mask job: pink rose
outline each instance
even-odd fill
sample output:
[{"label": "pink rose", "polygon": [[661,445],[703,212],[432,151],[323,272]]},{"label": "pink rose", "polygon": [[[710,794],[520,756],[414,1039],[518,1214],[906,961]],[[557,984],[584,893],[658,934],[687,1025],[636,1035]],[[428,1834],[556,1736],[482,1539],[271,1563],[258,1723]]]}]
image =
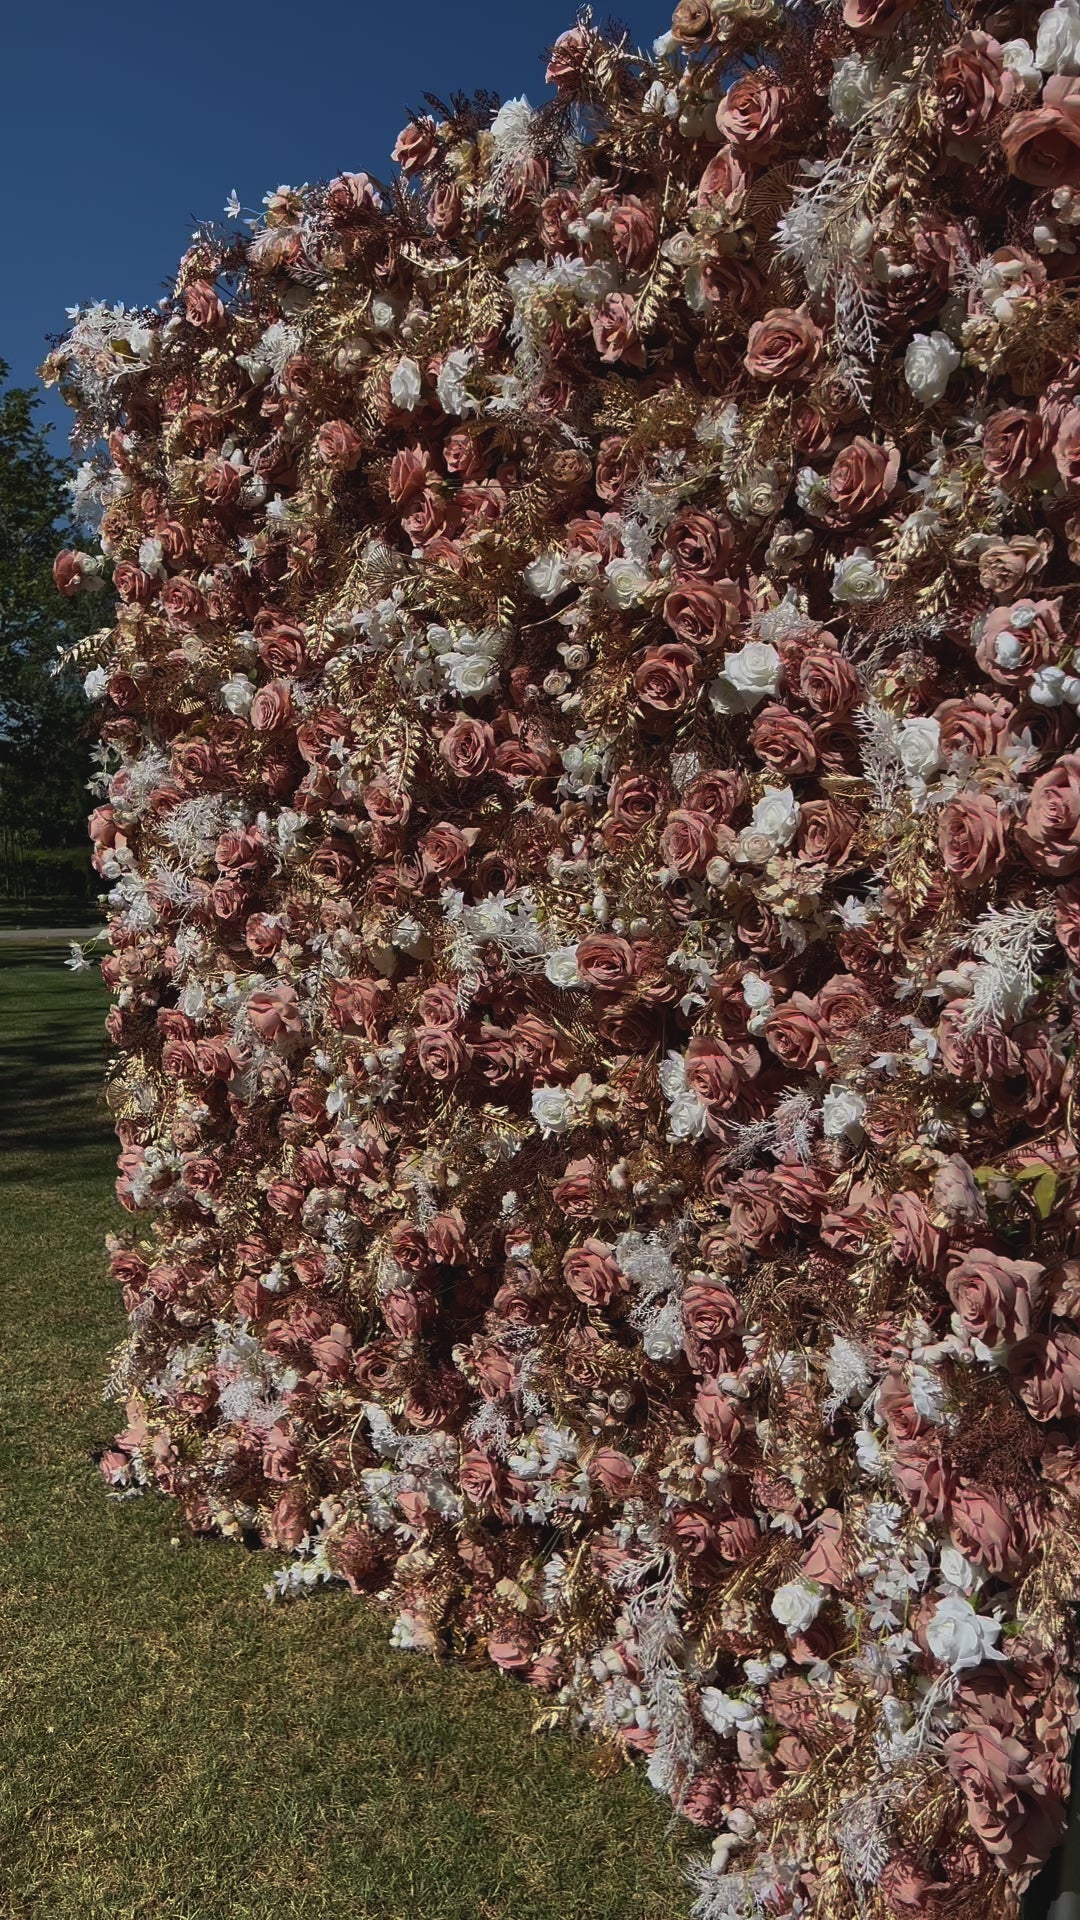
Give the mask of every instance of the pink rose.
[{"label": "pink rose", "polygon": [[745,364],[752,377],[775,384],[783,384],[808,378],[815,372],[822,351],[824,335],[804,310],[774,309],[749,327]]},{"label": "pink rose", "polygon": [[624,1454],[612,1448],[599,1448],[588,1463],[588,1480],[612,1500],[622,1500],[628,1497],[633,1486],[636,1472],[633,1461]]},{"label": "pink rose", "polygon": [[607,1306],[630,1291],[630,1283],[615,1261],[612,1248],[607,1244],[592,1237],[565,1253],[561,1264],[565,1283],[584,1306],[595,1308]]},{"label": "pink rose", "polygon": [[1000,485],[1026,480],[1043,461],[1047,451],[1048,437],[1046,424],[1040,414],[1013,407],[991,415],[983,431],[983,457],[985,466],[993,479]]},{"label": "pink rose", "polygon": [[1010,173],[1030,186],[1040,189],[1080,185],[1080,80],[1056,74],[1045,80],[1040,106],[1016,114],[1003,131],[1001,140]]},{"label": "pink rose", "polygon": [[972,888],[981,885],[1000,871],[1006,857],[1005,822],[996,800],[984,792],[960,793],[942,808],[939,824],[939,843],[946,868],[962,888]]},{"label": "pink rose", "polygon": [[949,1529],[953,1542],[965,1556],[998,1577],[1013,1572],[1023,1556],[1025,1546],[1022,1527],[1018,1527],[1001,1498],[979,1487],[961,1486],[952,1496],[948,1518]]},{"label": "pink rose", "polygon": [[788,90],[767,77],[766,69],[736,81],[722,97],[716,111],[716,125],[720,134],[739,154],[758,164],[775,153],[782,139],[784,116],[789,104]]},{"label": "pink rose", "polygon": [[593,339],[601,360],[609,364],[620,362],[643,370],[647,363],[646,350],[637,330],[635,302],[625,293],[611,293],[594,312],[592,322]]},{"label": "pink rose", "polygon": [[1041,872],[1057,877],[1069,876],[1080,868],[1080,754],[1065,754],[1054,767],[1035,782],[1022,823],[1016,829],[1017,844],[1031,865]]},{"label": "pink rose", "polygon": [[740,616],[739,591],[734,582],[724,579],[716,582],[696,581],[676,587],[665,598],[663,610],[664,619],[679,641],[704,652],[714,649],[735,629]]},{"label": "pink rose", "polygon": [[334,472],[346,473],[355,469],[362,457],[363,443],[359,435],[347,422],[335,420],[322,423],[317,433],[315,447],[318,458]]},{"label": "pink rose", "polygon": [[272,989],[253,993],[248,1000],[247,1011],[249,1023],[262,1040],[272,1041],[286,1034],[299,1034],[303,1024],[295,988],[285,982]]},{"label": "pink rose", "polygon": [[881,511],[896,488],[900,466],[900,454],[894,445],[878,445],[861,436],[856,436],[835,458],[828,480],[828,494],[834,516],[845,525],[862,520]]},{"label": "pink rose", "polygon": [[967,1334],[990,1347],[1017,1342],[1031,1333],[1033,1316],[1041,1290],[1044,1268],[1035,1262],[1017,1261],[977,1246],[961,1257],[951,1270],[945,1286]]}]

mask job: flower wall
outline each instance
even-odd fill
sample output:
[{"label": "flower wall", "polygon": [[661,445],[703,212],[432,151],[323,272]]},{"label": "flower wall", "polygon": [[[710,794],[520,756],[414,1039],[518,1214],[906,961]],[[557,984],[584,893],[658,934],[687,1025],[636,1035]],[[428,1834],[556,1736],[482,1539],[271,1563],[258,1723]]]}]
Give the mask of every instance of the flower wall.
[{"label": "flower wall", "polygon": [[259,218],[196,238],[158,309],[86,308],[46,367],[75,404],[87,453],[76,490],[101,549],[60,555],[57,582],[74,594],[111,567],[119,615],[84,658],[103,742],[94,859],[109,893],[119,1197],[132,1218],[110,1253],[131,1322],[113,1379],[127,1423],[101,1464],[115,1489],[162,1488],[194,1525],[275,1548],[274,1595],[333,1578],[379,1598],[402,1648],[484,1655],[540,1690],[542,1714],[645,1756],[651,1782],[713,1839],[696,1871],[699,1916],[1004,1916],[1063,1829],[1080,1577],[1080,1332],[1073,966],[1080,957],[1080,354],[1080,11],[860,0],[782,8],[772,0],[684,0],[650,56],[579,23],[552,50],[547,105],[456,99],[405,127],[393,186],[361,174],[269,194]]}]

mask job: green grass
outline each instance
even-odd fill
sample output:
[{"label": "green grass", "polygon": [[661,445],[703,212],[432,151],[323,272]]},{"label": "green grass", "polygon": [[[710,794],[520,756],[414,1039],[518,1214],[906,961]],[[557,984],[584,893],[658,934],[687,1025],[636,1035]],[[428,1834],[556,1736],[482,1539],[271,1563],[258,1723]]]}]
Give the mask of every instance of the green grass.
[{"label": "green grass", "polygon": [[182,1536],[174,1508],[162,1499],[109,1500],[91,1459],[115,1424],[99,1393],[108,1354],[124,1333],[120,1302],[104,1275],[102,1237],[119,1215],[111,1196],[113,1140],[99,1096],[104,998],[97,976],[64,971],[64,948],[0,949],[0,1874],[3,1920],[545,1920],[678,1920],[690,1904],[680,1870],[688,1828],[671,1833],[667,1809],[634,1770],[599,1780],[590,1769],[588,1744],[529,1732],[535,1697],[489,1668],[475,1673],[389,1652],[386,1621],[336,1588],[291,1606],[269,1608],[261,1593],[275,1559]]}]

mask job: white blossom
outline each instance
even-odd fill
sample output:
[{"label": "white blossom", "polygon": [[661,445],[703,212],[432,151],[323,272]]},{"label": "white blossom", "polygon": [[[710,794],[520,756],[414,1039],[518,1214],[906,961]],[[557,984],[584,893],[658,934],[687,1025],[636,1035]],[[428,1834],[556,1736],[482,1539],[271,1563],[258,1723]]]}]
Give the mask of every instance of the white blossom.
[{"label": "white blossom", "polygon": [[1058,4],[1042,14],[1039,18],[1034,57],[1035,63],[1045,74],[1080,75],[1080,9],[1075,0],[1060,0]]},{"label": "white blossom", "polygon": [[937,404],[943,397],[950,377],[961,362],[962,354],[945,333],[936,331],[928,335],[916,333],[907,347],[904,364],[904,372],[907,385],[920,404],[927,407]]},{"label": "white blossom", "polygon": [[422,384],[421,370],[415,359],[405,356],[399,361],[390,378],[390,395],[395,407],[404,412],[414,411],[420,403]]},{"label": "white blossom", "polygon": [[791,1634],[800,1634],[805,1632],[817,1616],[824,1601],[824,1595],[822,1591],[801,1581],[796,1580],[784,1584],[776,1590],[771,1603],[772,1616]]},{"label": "white blossom", "polygon": [[951,1594],[940,1600],[925,1631],[927,1645],[935,1657],[955,1673],[978,1666],[989,1660],[1004,1660],[1007,1656],[996,1646],[1001,1634],[1001,1621],[978,1613],[968,1600],[960,1594]]},{"label": "white blossom", "polygon": [[886,579],[878,570],[872,554],[865,548],[858,548],[854,553],[838,560],[834,566],[831,594],[838,603],[867,604],[881,600],[887,589]]},{"label": "white blossom", "polygon": [[863,1122],[866,1111],[866,1100],[852,1089],[835,1083],[824,1097],[822,1112],[823,1133],[828,1137],[835,1138],[846,1137],[857,1142],[864,1133]]},{"label": "white blossom", "polygon": [[725,654],[723,671],[709,687],[709,699],[715,711],[728,714],[752,711],[763,699],[774,696],[778,687],[781,661],[777,649],[765,641],[755,640],[749,642],[737,652]]}]

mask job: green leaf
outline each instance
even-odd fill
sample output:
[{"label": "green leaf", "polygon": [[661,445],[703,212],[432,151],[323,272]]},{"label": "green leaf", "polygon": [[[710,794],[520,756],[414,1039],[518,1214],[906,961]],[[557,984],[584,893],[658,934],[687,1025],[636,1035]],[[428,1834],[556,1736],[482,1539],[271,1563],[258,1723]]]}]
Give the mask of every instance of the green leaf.
[{"label": "green leaf", "polygon": [[1046,1169],[1034,1187],[1033,1197],[1039,1218],[1045,1220],[1051,1215],[1057,1195],[1058,1183],[1057,1174],[1051,1169]]}]

